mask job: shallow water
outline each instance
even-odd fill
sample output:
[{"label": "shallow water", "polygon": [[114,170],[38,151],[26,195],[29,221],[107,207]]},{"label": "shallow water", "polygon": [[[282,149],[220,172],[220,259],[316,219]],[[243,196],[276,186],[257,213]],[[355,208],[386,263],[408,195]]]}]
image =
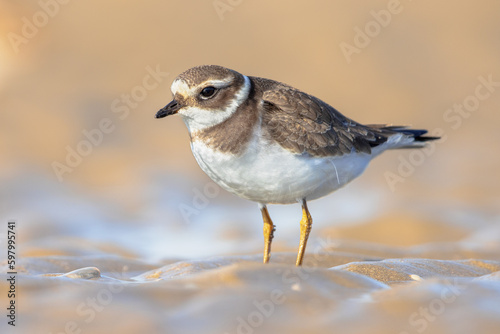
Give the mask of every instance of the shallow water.
[{"label": "shallow water", "polygon": [[[500,46],[498,42],[500,2],[496,1],[440,3],[401,1],[402,11],[348,62],[339,45],[355,42],[356,27],[362,28],[390,4],[386,1],[272,3],[268,1],[222,1],[234,6],[220,17],[212,2],[162,2],[147,4],[118,1],[67,2],[16,51],[9,41],[8,33],[22,33],[23,17],[31,20],[41,7],[37,1],[1,1],[0,46],[0,299],[0,333],[406,333],[499,333],[500,324],[500,154],[500,112]],[[250,75],[274,78],[314,94],[361,123],[411,124],[444,138],[423,150],[389,152],[374,160],[361,178],[330,196],[308,203],[314,222],[302,269],[294,266],[299,236],[300,205],[268,207],[276,227],[270,264],[261,264],[263,243],[261,215],[256,205],[223,192],[200,171],[190,151],[188,134],[180,118],[153,119],[155,112],[170,101],[169,85],[176,75],[189,67],[207,63],[220,64]],[[9,220],[16,221],[16,328],[7,324],[8,289],[7,242]],[[159,68],[162,75],[144,97],[137,95],[148,75]],[[101,136],[96,132],[103,120],[110,120],[113,130]],[[58,175],[52,164],[71,161],[70,170]],[[126,95],[140,97],[127,109],[122,97]],[[99,144],[85,147],[90,132]],[[84,150],[79,159],[69,153]],[[117,100],[121,109],[112,109]]]},{"label": "shallow water", "polygon": [[[353,252],[350,243],[319,246],[313,243],[314,252],[307,255],[304,268],[293,267],[295,253],[275,253],[269,265],[260,264],[261,255],[211,257],[188,261],[168,260],[152,263],[104,252],[100,255],[78,256],[44,256],[23,258],[18,265],[19,316],[17,329],[27,333],[59,333],[69,329],[76,332],[105,333],[113,332],[130,333],[143,332],[214,333],[307,332],[330,333],[333,327],[345,332],[419,333],[425,330],[430,333],[464,333],[468,332],[493,333],[500,327],[500,269],[499,248],[486,247],[480,244],[455,244],[453,255],[437,252],[438,248],[449,248],[446,244],[401,248],[385,249],[386,257],[366,254],[380,252],[380,247],[363,244],[363,251]],[[418,257],[417,252],[431,251],[439,260]]]}]

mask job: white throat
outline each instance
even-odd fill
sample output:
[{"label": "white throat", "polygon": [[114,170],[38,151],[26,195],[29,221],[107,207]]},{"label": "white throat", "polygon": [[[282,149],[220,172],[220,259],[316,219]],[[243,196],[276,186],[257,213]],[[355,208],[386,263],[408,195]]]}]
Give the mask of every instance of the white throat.
[{"label": "white throat", "polygon": [[244,83],[237,93],[236,93],[234,98],[231,102],[225,109],[217,110],[202,109],[194,107],[186,107],[180,110],[179,112],[190,133],[200,131],[218,124],[229,118],[249,95],[251,84],[250,80],[247,76],[243,75]]}]

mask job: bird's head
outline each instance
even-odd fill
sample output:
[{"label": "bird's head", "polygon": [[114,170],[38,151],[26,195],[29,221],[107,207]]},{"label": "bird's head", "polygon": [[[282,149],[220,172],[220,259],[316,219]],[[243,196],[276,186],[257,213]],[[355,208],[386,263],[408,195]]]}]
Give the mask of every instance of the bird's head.
[{"label": "bird's head", "polygon": [[173,82],[171,88],[173,96],[173,100],[163,108],[157,112],[156,118],[162,118],[166,116],[177,114],[181,115],[190,132],[203,130],[222,122],[232,115],[241,104],[248,98],[251,84],[249,78],[235,71],[216,65],[204,65],[189,69],[178,76]]}]

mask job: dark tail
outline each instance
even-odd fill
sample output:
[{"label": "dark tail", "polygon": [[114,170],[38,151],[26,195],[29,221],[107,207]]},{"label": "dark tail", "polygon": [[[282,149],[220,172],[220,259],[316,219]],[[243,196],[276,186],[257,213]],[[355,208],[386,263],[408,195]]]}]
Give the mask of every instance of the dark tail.
[{"label": "dark tail", "polygon": [[411,129],[405,126],[385,126],[381,129],[386,130],[387,130],[398,133],[402,133],[410,136],[413,137],[415,142],[422,142],[436,140],[440,139],[440,137],[430,136],[423,136],[428,133],[428,131],[423,129]]},{"label": "dark tail", "polygon": [[425,136],[429,131],[422,129],[412,129],[406,126],[396,126],[388,125],[374,124],[368,126],[376,130],[381,134],[387,138],[399,133],[406,135],[406,140],[402,139],[400,145],[395,145],[391,148],[420,148],[425,146],[425,142],[440,139],[440,137],[430,136]]}]

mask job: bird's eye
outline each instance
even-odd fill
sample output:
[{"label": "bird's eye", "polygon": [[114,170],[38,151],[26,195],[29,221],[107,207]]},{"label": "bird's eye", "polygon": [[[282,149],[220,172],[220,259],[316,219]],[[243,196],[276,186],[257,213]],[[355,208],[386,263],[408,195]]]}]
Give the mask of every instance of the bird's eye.
[{"label": "bird's eye", "polygon": [[203,89],[200,93],[201,97],[205,99],[206,99],[210,98],[214,96],[216,92],[217,91],[215,87],[211,86],[210,86],[203,88]]}]

